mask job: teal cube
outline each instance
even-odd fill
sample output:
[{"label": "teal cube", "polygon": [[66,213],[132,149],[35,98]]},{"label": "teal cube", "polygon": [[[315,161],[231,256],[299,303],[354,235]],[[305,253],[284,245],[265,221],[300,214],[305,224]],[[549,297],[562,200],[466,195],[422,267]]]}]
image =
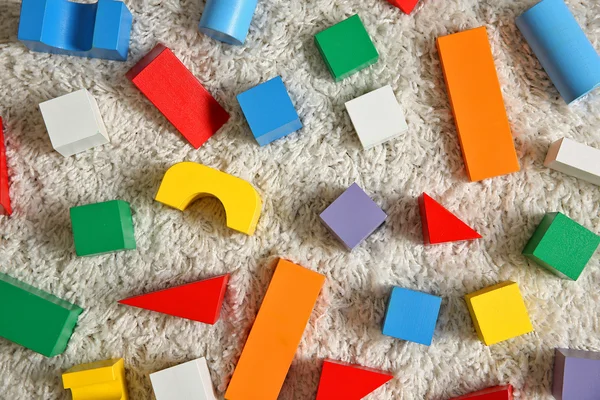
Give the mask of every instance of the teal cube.
[{"label": "teal cube", "polygon": [[129,203],[121,200],[114,200],[105,202],[90,204],[71,208],[70,213],[76,252],[77,256],[89,256],[136,248],[132,216]]},{"label": "teal cube", "polygon": [[546,214],[522,252],[524,256],[561,277],[573,280],[577,280],[600,244],[600,237],[563,214],[558,212]]}]

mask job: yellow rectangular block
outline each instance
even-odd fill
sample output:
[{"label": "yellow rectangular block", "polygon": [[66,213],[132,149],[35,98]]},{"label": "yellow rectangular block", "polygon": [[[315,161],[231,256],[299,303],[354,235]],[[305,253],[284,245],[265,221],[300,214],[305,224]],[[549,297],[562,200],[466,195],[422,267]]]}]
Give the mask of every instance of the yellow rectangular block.
[{"label": "yellow rectangular block", "polygon": [[274,274],[225,395],[227,400],[277,400],[280,391],[325,279],[323,275],[280,258]]},{"label": "yellow rectangular block", "polygon": [[64,388],[71,390],[73,400],[128,400],[126,385],[124,363],[123,359],[112,359],[91,363],[78,365],[68,370],[62,375]]},{"label": "yellow rectangular block", "polygon": [[517,283],[508,281],[466,295],[465,299],[479,338],[488,346],[511,338],[532,332],[533,328],[529,318],[528,313]]}]

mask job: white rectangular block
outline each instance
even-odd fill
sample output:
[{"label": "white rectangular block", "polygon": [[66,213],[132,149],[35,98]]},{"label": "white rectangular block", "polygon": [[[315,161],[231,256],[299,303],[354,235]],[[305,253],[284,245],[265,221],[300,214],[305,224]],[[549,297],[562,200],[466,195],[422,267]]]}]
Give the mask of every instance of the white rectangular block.
[{"label": "white rectangular block", "polygon": [[374,146],[385,142],[398,136],[408,130],[403,111],[396,98],[390,85],[387,85],[345,103],[347,110],[364,149],[370,148]]},{"label": "white rectangular block", "polygon": [[204,357],[150,374],[151,383],[157,400],[216,400],[213,386],[207,364],[206,359]]},{"label": "white rectangular block", "polygon": [[81,90],[44,102],[39,105],[53,148],[62,155],[66,157],[109,142],[108,135],[96,101],[86,89]]},{"label": "white rectangular block", "polygon": [[555,170],[575,177],[600,186],[600,150],[577,142],[567,138],[563,138],[553,143],[550,147],[544,163],[545,166]]}]

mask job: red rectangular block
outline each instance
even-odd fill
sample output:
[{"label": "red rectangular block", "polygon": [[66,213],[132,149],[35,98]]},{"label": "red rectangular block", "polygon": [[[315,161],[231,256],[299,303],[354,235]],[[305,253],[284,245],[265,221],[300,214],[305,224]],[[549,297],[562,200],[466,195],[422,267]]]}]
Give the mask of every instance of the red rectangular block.
[{"label": "red rectangular block", "polygon": [[506,385],[504,386],[498,386],[492,387],[476,392],[451,399],[452,400],[513,400],[513,387],[510,385]]},{"label": "red rectangular block", "polygon": [[138,62],[126,75],[190,143],[196,150],[221,128],[229,120],[229,114],[202,85],[197,79],[174,54],[171,50],[162,44],[158,44],[155,48]]},{"label": "red rectangular block", "polygon": [[4,141],[3,128],[2,124],[2,120],[0,117],[0,214],[9,215],[12,213],[9,194],[9,189],[8,174],[6,158],[6,151]]}]

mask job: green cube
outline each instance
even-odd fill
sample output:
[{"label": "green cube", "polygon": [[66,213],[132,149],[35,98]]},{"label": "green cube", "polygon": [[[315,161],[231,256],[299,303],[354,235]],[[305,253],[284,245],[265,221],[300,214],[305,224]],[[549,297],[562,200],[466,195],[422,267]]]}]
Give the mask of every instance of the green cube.
[{"label": "green cube", "polygon": [[114,200],[105,202],[85,205],[71,208],[70,213],[76,252],[77,256],[89,256],[136,248],[131,210],[129,203],[121,200]]},{"label": "green cube", "polygon": [[557,212],[546,214],[529,241],[522,253],[526,257],[561,277],[573,280],[577,280],[600,243],[600,237],[561,213]]},{"label": "green cube", "polygon": [[11,341],[48,357],[52,357],[62,353],[66,348],[81,313],[84,309],[17,280],[0,272],[0,336]]},{"label": "green cube", "polygon": [[315,35],[315,42],[325,62],[335,81],[339,81],[350,75],[363,69],[377,62],[379,55],[360,18],[357,14],[346,19]]}]

